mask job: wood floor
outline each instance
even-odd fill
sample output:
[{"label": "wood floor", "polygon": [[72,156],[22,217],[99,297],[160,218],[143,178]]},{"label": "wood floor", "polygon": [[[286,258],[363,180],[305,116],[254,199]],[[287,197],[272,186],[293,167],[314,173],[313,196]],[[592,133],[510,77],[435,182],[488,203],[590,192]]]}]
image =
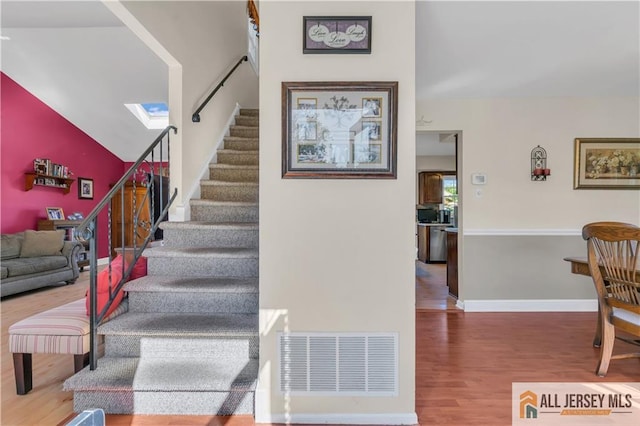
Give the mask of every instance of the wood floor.
[{"label": "wood floor", "polygon": [[449,295],[446,277],[446,264],[427,264],[420,261],[415,261],[416,287],[416,310],[420,312],[435,311],[462,312],[462,310],[456,307],[456,299]]},{"label": "wood floor", "polygon": [[[430,307],[416,311],[416,409],[420,425],[456,425],[499,426],[511,424],[511,382],[640,382],[640,362],[636,359],[612,361],[607,378],[599,378],[593,373],[599,351],[591,346],[597,313],[466,313],[447,308],[446,297],[440,309]],[[7,329],[14,322],[29,315],[83,297],[87,287],[86,272],[79,282],[71,286],[45,289],[16,297],[4,298],[0,304],[2,324],[2,399],[0,421],[1,426],[34,425],[63,425],[74,416],[72,409],[72,394],[61,391],[63,380],[73,373],[72,357],[60,355],[34,354],[34,389],[26,396],[16,396],[11,356],[8,352]],[[213,425],[240,426],[255,425],[250,416],[221,417],[201,416],[110,416],[106,418],[109,426]],[[425,279],[416,288],[437,293],[441,288],[429,289],[429,280]],[[626,346],[619,341],[614,352],[620,352]]]}]

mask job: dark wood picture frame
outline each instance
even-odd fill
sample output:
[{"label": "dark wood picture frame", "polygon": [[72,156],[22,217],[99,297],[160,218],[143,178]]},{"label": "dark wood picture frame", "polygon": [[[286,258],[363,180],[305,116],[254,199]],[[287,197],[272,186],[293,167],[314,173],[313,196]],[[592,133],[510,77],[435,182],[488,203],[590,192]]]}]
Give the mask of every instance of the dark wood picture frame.
[{"label": "dark wood picture frame", "polygon": [[[371,178],[395,179],[397,175],[397,134],[398,82],[282,82],[282,178],[331,178],[338,179]],[[374,119],[366,112],[366,99],[376,99],[376,114]],[[301,109],[299,99],[316,99],[316,111],[310,111],[308,101]]]},{"label": "dark wood picture frame", "polygon": [[93,179],[78,177],[78,199],[87,199],[92,200],[94,197],[94,184]]},{"label": "dark wood picture frame", "polygon": [[371,54],[371,42],[372,16],[303,16],[303,54]]}]

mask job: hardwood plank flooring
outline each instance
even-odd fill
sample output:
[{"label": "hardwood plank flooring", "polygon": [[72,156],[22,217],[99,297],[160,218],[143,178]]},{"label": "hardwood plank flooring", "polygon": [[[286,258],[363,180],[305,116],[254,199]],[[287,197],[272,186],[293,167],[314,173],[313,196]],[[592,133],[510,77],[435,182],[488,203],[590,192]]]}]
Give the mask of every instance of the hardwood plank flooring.
[{"label": "hardwood plank flooring", "polygon": [[0,424],[4,426],[23,425],[56,425],[73,411],[72,393],[62,391],[63,381],[74,373],[73,356],[54,354],[33,354],[33,389],[27,395],[21,396],[16,394],[15,381],[12,356],[8,348],[8,328],[14,323],[29,316],[84,297],[88,287],[88,272],[83,272],[75,284],[43,288],[29,292],[3,298],[0,303],[1,329],[1,358],[2,371]]},{"label": "hardwood plank flooring", "polygon": [[416,310],[421,312],[428,311],[437,311],[464,312],[456,306],[457,299],[449,295],[446,278],[446,264],[427,264],[420,261],[416,260],[415,265],[415,269],[416,279],[415,283],[416,287]]},{"label": "hardwood plank flooring", "polygon": [[[416,314],[416,410],[421,425],[484,425],[498,426],[511,424],[511,382],[640,382],[640,362],[636,360],[621,360],[611,365],[607,378],[598,378],[594,373],[599,351],[592,343],[597,313],[572,312],[562,313],[465,313],[459,314],[428,312]],[[630,346],[617,341],[615,352],[630,350]]]},{"label": "hardwood plank flooring", "polygon": [[[511,424],[511,382],[640,382],[640,362],[636,359],[612,361],[607,378],[598,378],[594,373],[599,351],[591,346],[597,313],[466,313],[459,311],[427,310],[416,312],[416,411],[421,425],[475,425],[498,426]],[[76,285],[41,290],[20,296],[3,299],[0,305],[2,324],[2,408],[0,424],[4,426],[41,425],[65,425],[72,417],[72,395],[61,390],[63,380],[73,373],[72,357],[60,355],[34,355],[34,389],[26,396],[16,396],[12,361],[7,345],[7,328],[14,322],[33,313],[83,297],[88,281],[86,272]],[[255,424],[252,417],[108,415],[106,420],[109,426],[131,425],[136,426],[209,425],[246,426]],[[615,352],[630,349],[628,345],[617,341]]]}]

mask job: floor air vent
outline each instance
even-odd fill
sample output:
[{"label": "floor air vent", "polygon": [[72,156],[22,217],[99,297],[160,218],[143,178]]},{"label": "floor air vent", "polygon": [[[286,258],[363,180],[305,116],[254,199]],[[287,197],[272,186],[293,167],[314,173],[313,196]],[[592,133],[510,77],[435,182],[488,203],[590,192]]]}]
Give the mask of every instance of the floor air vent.
[{"label": "floor air vent", "polygon": [[317,395],[323,394],[353,396],[397,396],[397,333],[369,333],[365,334],[343,333],[279,333],[280,389],[283,393]]}]

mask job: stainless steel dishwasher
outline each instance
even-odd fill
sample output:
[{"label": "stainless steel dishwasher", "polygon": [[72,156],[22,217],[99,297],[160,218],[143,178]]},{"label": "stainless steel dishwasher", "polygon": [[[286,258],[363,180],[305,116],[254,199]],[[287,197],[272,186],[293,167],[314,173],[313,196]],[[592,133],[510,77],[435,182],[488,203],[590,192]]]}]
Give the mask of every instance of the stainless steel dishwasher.
[{"label": "stainless steel dishwasher", "polygon": [[451,225],[445,225],[441,226],[431,226],[429,231],[429,262],[446,262],[447,253],[446,246],[446,233],[444,229]]}]

